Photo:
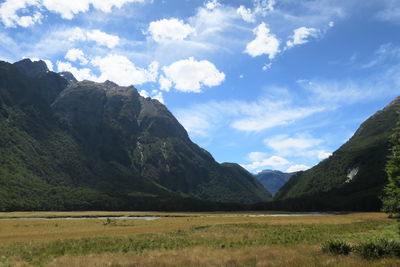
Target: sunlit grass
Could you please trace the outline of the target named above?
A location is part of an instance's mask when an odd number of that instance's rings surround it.
[[[165,217],[152,221],[146,221],[142,219],[73,219],[69,220],[63,219],[40,220],[36,219],[14,219],[0,220],[0,265],[25,264],[63,266],[107,266],[109,262],[117,266],[128,266],[134,262],[144,266],[159,265],[196,265],[263,266],[270,260],[271,266],[294,265],[301,263],[318,266],[317,263],[326,261],[328,267],[336,264],[362,266],[365,261],[354,255],[344,258],[321,254],[321,244],[328,239],[336,238],[353,243],[364,242],[376,237],[397,238],[395,221],[380,213],[358,213],[345,215],[290,217],[255,217],[237,216],[232,213],[216,214],[195,213],[187,214],[139,213],[129,213],[129,215],[153,216],[173,215],[178,217]],[[373,265],[383,262],[389,266],[400,261],[394,258],[371,261]],[[49,216],[72,216],[71,213],[48,213]],[[100,213],[91,213],[93,215],[109,215],[114,213]],[[31,216],[43,216],[43,214],[32,213]],[[201,258],[202,254],[209,254],[208,258]],[[164,254],[163,259],[158,258],[157,254]],[[83,213],[73,213],[78,217]],[[17,216],[27,217],[26,213]],[[6,217],[8,213],[0,215]]]

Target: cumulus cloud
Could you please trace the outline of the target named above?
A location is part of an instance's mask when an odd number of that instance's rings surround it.
[[[107,46],[108,48],[112,48],[119,44],[120,38],[117,36],[108,34],[99,30],[94,30],[87,32],[87,39],[90,40],[94,41],[100,45]]]
[[[274,6],[276,2],[275,0],[253,0],[254,5],[253,9],[247,8],[245,6],[241,5],[236,11],[244,21],[249,22],[255,22],[256,20],[256,16],[258,15],[265,16],[270,12],[274,10]]]
[[[308,42],[308,38],[311,37],[317,37],[319,32],[318,29],[313,28],[301,27],[296,29],[295,29],[292,36],[291,35],[290,39],[286,44],[288,48],[292,48],[293,46],[303,44]]]
[[[71,65],[71,63],[67,62],[57,61],[57,71],[60,72],[70,72],[74,75],[76,79],[80,81],[85,80],[97,81],[98,78],[94,75],[92,73],[91,69],[87,68],[81,68],[79,69]]]
[[[139,85],[148,82],[155,82],[158,76],[158,70],[159,66],[158,62],[152,62],[147,69],[142,68],[138,67],[126,57],[124,56],[114,54],[110,54],[104,57],[97,57],[91,61],[92,65],[99,68],[101,75],[97,80],[101,81],[110,80],[124,86],[135,85]]]
[[[260,14],[264,16],[269,12],[274,10],[274,7],[276,3],[276,0],[253,0],[254,4],[254,12]]]
[[[149,94],[146,90],[143,90],[139,91],[139,93],[142,97],[148,98],[146,97],[152,97],[150,98],[155,99],[159,101],[159,102],[164,104],[164,98],[162,92],[158,91],[159,90],[154,90],[150,93]]]
[[[160,89],[168,92],[172,86],[172,82],[163,75],[160,75],[159,81]]]
[[[298,134],[294,136],[284,135],[277,135],[264,139],[263,141],[265,145],[275,151],[275,154],[282,156],[290,156],[307,158],[321,160],[328,158],[332,154],[320,148],[324,141],[321,139],[314,138],[307,134]]]
[[[286,159],[282,157],[276,156],[271,156],[271,157],[259,160],[260,161],[251,162],[253,163],[243,165],[246,169],[251,170],[253,170],[263,168],[268,168],[277,169],[285,166],[291,163]]]
[[[88,67],[84,68],[77,68],[72,66],[71,62],[66,62],[58,61],[57,64],[59,72],[64,71],[69,71],[79,80],[90,80],[99,82],[103,82],[109,80],[123,86],[138,85],[149,82],[156,82],[158,78],[159,62],[154,61],[146,68],[137,67],[134,63],[127,58],[127,57],[115,54],[109,54],[103,57],[96,57],[90,60],[85,57],[82,51],[77,49],[68,51],[66,59],[73,61],[82,60],[79,58],[83,57],[91,66],[98,68],[101,75],[97,76],[92,73],[92,69]],[[157,94],[158,99],[162,99],[162,94]]]
[[[28,27],[38,22],[40,22],[42,15],[37,11],[30,15],[25,15],[21,16],[16,13],[20,10],[27,8],[31,6],[39,6],[39,0],[17,0],[19,1],[11,0],[7,0],[0,5],[0,18],[5,27],[14,27],[19,26],[24,27]]]
[[[146,98],[151,96],[150,95],[146,90],[143,90],[139,91],[139,93],[142,97]]]
[[[274,34],[270,33],[270,29],[267,27],[265,23],[261,23],[260,25],[256,27],[253,31],[256,36],[254,40],[247,44],[245,51],[248,54],[253,57],[259,56],[264,54],[268,55],[269,59],[272,59],[280,52],[279,47],[280,43]]]
[[[85,65],[89,62],[88,61],[85,56],[83,51],[79,49],[74,48],[69,50],[68,51],[65,56],[65,60],[66,59],[73,62],[77,61],[84,65]]]
[[[164,76],[162,78],[161,83],[164,90],[169,90],[168,85],[170,85],[166,80],[170,81],[171,84],[174,84],[174,88],[179,91],[186,92],[194,92],[198,93],[202,91],[202,87],[205,86],[211,87],[220,85],[224,81],[225,77],[224,73],[219,71],[214,64],[206,60],[197,61],[191,57],[188,59],[177,61],[168,66],[163,67]]]
[[[78,27],[75,28],[74,28],[69,32],[69,36],[68,40],[72,42],[75,41],[93,41],[97,43],[99,45],[105,46],[109,48],[113,48],[119,44],[120,40],[119,36],[109,34],[101,31],[97,29],[93,30],[85,30]]]
[[[205,2],[204,5],[207,9],[212,10],[219,6],[221,6],[221,5],[218,0],[209,0]]]
[[[242,5],[237,9],[237,12],[244,21],[249,22],[255,22],[255,18],[254,14],[253,14],[251,9],[247,8]]]
[[[304,165],[292,165],[294,166],[290,166],[286,171],[287,173],[291,173],[300,171],[304,171],[310,169],[310,166]]]
[[[144,3],[146,0],[106,0],[108,1],[100,0],[68,0],[70,1],[62,0],[6,0],[0,7],[0,17],[3,23],[7,27],[14,27],[16,26],[27,27],[31,26],[40,21],[44,8],[51,12],[59,14],[63,19],[72,19],[76,14],[89,11],[91,6],[104,12],[110,12],[113,7],[119,8],[128,3]],[[28,7],[32,7],[36,9],[32,15],[22,16],[18,16],[17,13],[21,10],[23,10]]]
[[[165,19],[154,21],[149,24],[148,31],[154,41],[158,42],[171,41],[181,41],[188,37],[191,34],[195,33],[195,29],[188,24],[186,24],[181,20],[175,18],[170,19]]]

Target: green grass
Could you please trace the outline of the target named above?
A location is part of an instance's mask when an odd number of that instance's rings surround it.
[[[295,247],[299,245],[318,245],[331,238],[346,240],[352,243],[366,242],[372,237],[385,237],[396,238],[396,228],[393,221],[372,221],[347,224],[337,224],[333,225],[321,224],[275,225],[258,224],[254,223],[244,224],[204,225],[193,227],[187,230],[179,230],[167,233],[153,234],[146,234],[124,237],[90,238],[71,240],[60,240],[42,243],[19,243],[0,248],[0,262],[6,264],[8,258],[17,257],[28,263],[39,266],[45,264],[48,260],[65,255],[82,255],[102,253],[122,253],[133,252],[140,254],[148,250],[164,249],[171,250],[195,247],[209,247],[217,249],[260,247],[272,245],[286,247]]]

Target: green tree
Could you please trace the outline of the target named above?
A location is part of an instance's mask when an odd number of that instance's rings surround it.
[[[400,213],[400,112],[399,114],[399,118],[393,133],[390,138],[391,146],[391,153],[388,159],[386,166],[386,172],[388,176],[388,184],[384,187],[383,207],[383,211],[399,217]]]

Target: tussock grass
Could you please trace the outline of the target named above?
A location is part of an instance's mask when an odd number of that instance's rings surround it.
[[[345,215],[293,217],[234,217],[224,213],[220,216],[205,214],[192,214],[187,217],[167,217],[153,221],[112,219],[110,223],[103,219],[57,220],[0,220],[0,266],[21,264],[63,266],[169,266],[173,265],[192,266],[224,265],[229,266],[269,266],[268,259],[272,262],[270,266],[306,266],[315,266],[322,261],[326,261],[326,266],[337,266],[336,262],[345,265],[361,266],[364,261],[361,257],[354,255],[344,259],[322,253],[320,249],[320,244],[332,238],[354,243],[367,242],[371,236],[380,236],[396,238],[396,226],[394,220],[387,219],[385,215],[380,213],[358,213]],[[395,257],[372,262],[396,263],[400,263]],[[166,259],[159,259],[158,254],[164,254]],[[209,256],[201,258],[202,253]],[[304,265],[295,265],[300,262]]]

